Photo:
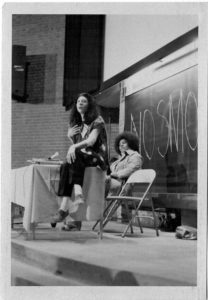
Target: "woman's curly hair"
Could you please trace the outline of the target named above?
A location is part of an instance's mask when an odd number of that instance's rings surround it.
[[[82,96],[86,98],[88,101],[88,108],[85,114],[85,123],[89,125],[91,123],[99,116],[99,113],[98,108],[93,96],[87,93],[80,93],[74,102],[70,112],[69,118],[69,122],[70,126],[78,125],[79,127],[82,123],[82,121],[81,116],[77,110],[77,108],[76,106],[78,98]]]
[[[131,132],[125,131],[124,132],[120,134],[116,137],[114,147],[115,145],[115,151],[120,155],[121,153],[119,149],[119,144],[122,139],[125,139],[127,142],[130,149],[135,151],[139,152],[139,141],[137,136]]]

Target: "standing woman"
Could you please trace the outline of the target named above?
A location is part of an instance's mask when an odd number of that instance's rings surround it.
[[[67,162],[62,165],[60,171],[60,179],[58,195],[64,198],[63,199],[60,208],[57,213],[52,219],[52,223],[62,222],[67,216],[76,212],[83,201],[82,188],[85,168],[92,166],[99,166],[102,170],[106,170],[108,166],[107,139],[107,135],[103,118],[99,115],[96,103],[91,95],[87,93],[80,93],[70,112],[69,121],[68,138],[70,139],[72,144],[69,148],[66,158]],[[81,230],[81,221],[74,221],[65,226],[65,230]],[[74,186],[76,196],[73,202],[71,198],[73,188]]]

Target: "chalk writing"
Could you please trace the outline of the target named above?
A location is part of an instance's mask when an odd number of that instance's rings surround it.
[[[165,157],[169,148],[172,152],[173,144],[177,152],[181,151],[184,154],[184,143],[186,142],[191,151],[195,151],[197,147],[197,98],[193,91],[189,91],[187,97],[182,89],[172,91],[166,99],[162,99],[149,109],[145,109],[138,111],[136,117],[132,112],[130,117],[131,125],[131,131],[135,132],[139,139],[139,146],[140,154],[142,149],[143,149],[146,156],[150,161],[154,154],[155,148],[158,154],[163,158]],[[162,138],[162,145],[156,145],[156,141],[160,141]],[[156,134],[160,134],[161,138],[156,140]],[[193,138],[193,133],[191,129],[194,129],[195,136]]]
[[[153,116],[151,111],[147,109],[146,108],[143,114],[143,145],[146,156],[151,160],[152,157],[154,152],[155,142],[155,124]],[[149,127],[148,128],[149,131],[151,127],[152,129],[152,149],[151,153],[148,152],[146,147],[145,138],[145,126]],[[150,116],[151,122],[146,123],[146,115],[148,114]]]
[[[169,133],[169,125],[168,120],[165,116],[160,113],[160,108],[163,104],[165,110],[165,101],[162,99],[161,99],[158,104],[157,107],[157,111],[158,117],[159,115],[162,119],[162,128],[166,128],[167,130],[167,138],[166,149],[164,153],[163,154],[160,150],[160,147],[159,146],[157,147],[159,155],[162,157],[164,157],[167,152],[169,143],[169,138],[170,140]],[[163,129],[161,133],[164,134]]]
[[[187,141],[189,146],[191,150],[195,151],[197,147],[198,140],[198,136],[196,139],[196,142],[194,146],[191,145],[190,140],[188,133],[188,130],[187,130],[189,126],[189,124],[187,120],[188,112],[189,111],[188,108],[190,104],[191,106],[190,100],[191,102],[191,98],[192,99],[194,103],[191,104],[194,105],[196,110],[196,119],[198,115],[197,112],[197,102],[196,97],[193,92],[189,92],[187,98],[185,109],[185,132]],[[197,132],[197,127],[196,130]],[[196,124],[197,126],[197,123]]]

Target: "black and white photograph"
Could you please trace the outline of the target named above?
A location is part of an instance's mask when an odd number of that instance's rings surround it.
[[[2,299],[103,299],[150,299],[205,300],[207,296],[207,117],[208,79],[208,3],[204,2],[68,2],[62,3],[54,2],[20,3],[4,3],[2,10],[2,102],[1,123],[2,131],[1,163],[1,238]]]

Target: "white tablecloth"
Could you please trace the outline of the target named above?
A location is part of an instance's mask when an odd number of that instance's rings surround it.
[[[34,164],[29,166],[12,170],[12,202],[19,205],[23,206],[25,209],[23,220],[23,225],[26,231],[31,231],[31,223],[45,223],[50,222],[51,218],[57,211],[61,202],[61,198],[56,195],[60,178],[59,173],[60,166],[56,165],[42,165]],[[102,170],[95,168],[86,168],[84,178],[83,191],[85,202],[81,206],[74,219],[79,220],[98,220],[102,216],[104,204],[105,174]]]

